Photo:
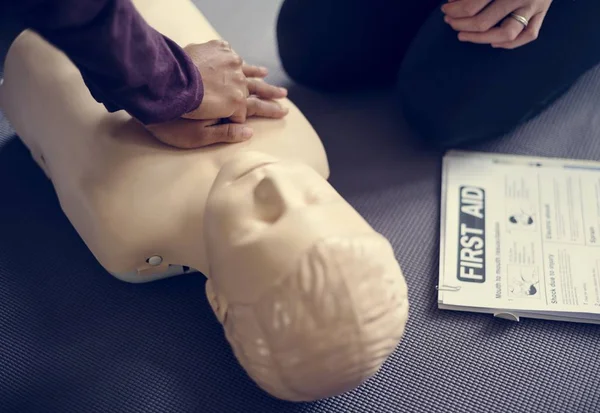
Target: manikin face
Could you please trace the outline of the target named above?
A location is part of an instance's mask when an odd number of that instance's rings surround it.
[[[205,217],[205,234],[210,268],[207,292],[213,309],[224,326],[226,335],[238,360],[258,385],[275,397],[296,401],[308,401],[336,395],[353,389],[376,372],[401,339],[407,319],[408,308],[406,284],[389,243],[372,229],[367,223],[321,176],[305,165],[278,161],[258,153],[245,153],[225,165],[218,177],[209,196]]]
[[[261,153],[245,152],[223,166],[209,194],[205,218],[205,233],[207,237],[207,250],[210,262],[210,276],[215,287],[230,301],[241,303],[254,303],[264,291],[275,284],[279,275],[293,268],[299,257],[320,239],[331,236],[352,236],[375,233],[370,226],[329,184],[323,177],[303,163],[281,162]]]

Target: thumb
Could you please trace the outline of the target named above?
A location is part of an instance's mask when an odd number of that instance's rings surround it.
[[[203,128],[203,139],[211,142],[212,143],[232,143],[244,141],[250,139],[253,135],[253,130],[249,127],[244,125],[233,123],[228,123],[224,124],[217,124]]]

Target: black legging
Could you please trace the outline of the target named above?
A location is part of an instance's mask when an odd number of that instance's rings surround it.
[[[600,62],[600,0],[554,0],[537,40],[514,50],[494,49],[490,46],[459,42],[455,31],[443,21],[439,0],[285,0],[278,19],[277,32],[280,57],[285,70],[297,83],[324,90],[349,90],[390,85],[399,80],[401,96],[407,120],[423,139],[440,146],[449,146],[499,137],[537,114],[565,92],[580,76]]]

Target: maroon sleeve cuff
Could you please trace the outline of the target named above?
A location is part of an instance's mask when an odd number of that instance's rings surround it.
[[[159,123],[175,119],[197,108],[203,100],[203,86],[200,73],[185,52],[177,44],[148,25],[129,0],[35,0],[28,2],[36,5],[28,8],[25,14],[27,25],[38,32],[48,41],[64,52],[79,69],[87,86],[95,99],[104,104],[109,112],[124,110],[143,123]]]

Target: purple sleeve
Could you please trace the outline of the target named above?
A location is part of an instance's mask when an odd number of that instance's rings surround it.
[[[172,120],[197,108],[203,99],[203,85],[199,72],[188,56],[178,45],[149,26],[129,0],[17,0],[26,25],[36,31],[49,42],[64,52],[79,69],[87,86],[95,99],[104,104],[110,112],[124,110],[145,124],[156,123]]]

